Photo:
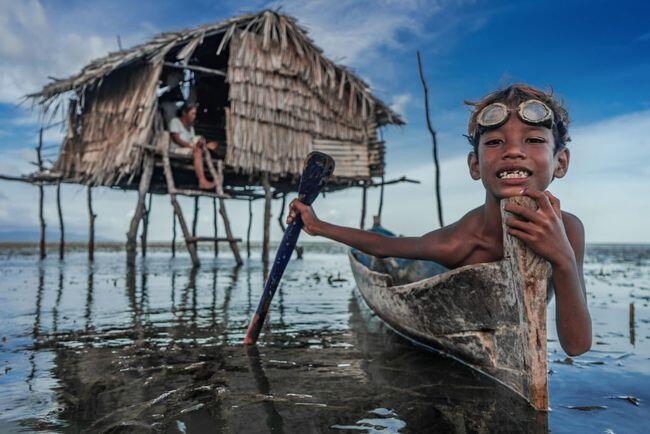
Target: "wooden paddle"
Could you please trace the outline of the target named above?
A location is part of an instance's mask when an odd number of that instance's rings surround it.
[[[249,345],[255,344],[258,338],[273,297],[286,267],[290,259],[303,225],[299,214],[286,229],[282,240],[278,248],[275,259],[256,312],[251,320],[242,344]],[[307,156],[301,177],[299,188],[299,200],[306,205],[311,205],[334,170],[334,161],[329,155],[319,152],[312,152]]]

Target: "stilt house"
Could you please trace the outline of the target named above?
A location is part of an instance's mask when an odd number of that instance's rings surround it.
[[[370,185],[384,174],[384,143],[378,139],[378,129],[388,124],[403,125],[402,119],[374,95],[365,82],[349,70],[327,59],[293,17],[266,10],[182,31],[161,33],[149,41],[131,48],[111,53],[88,64],[78,74],[66,79],[56,79],[30,97],[48,113],[67,113],[67,133],[55,162],[45,175],[62,182],[140,190],[135,219],[140,219],[145,193],[170,193],[174,205],[176,194],[194,196],[210,194],[199,191],[190,156],[175,153],[166,130],[165,105],[192,101],[198,105],[195,132],[219,144],[216,154],[206,159],[209,172],[218,184],[213,197],[259,197],[258,185],[270,196],[296,190],[304,159],[309,152],[316,150],[330,154],[336,162],[336,170],[328,185],[331,190],[361,185]]]

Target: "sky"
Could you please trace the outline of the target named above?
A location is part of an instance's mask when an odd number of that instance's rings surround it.
[[[352,69],[370,84],[375,94],[406,118],[406,126],[385,128],[387,179],[405,175],[422,183],[386,186],[382,222],[385,227],[403,235],[418,235],[437,228],[431,141],[425,126],[423,92],[417,75],[416,51],[420,51],[429,88],[432,121],[438,135],[441,164],[441,190],[445,224],[451,223],[484,202],[484,188],[469,177],[466,160],[469,147],[464,136],[469,110],[463,101],[476,99],[500,87],[520,81],[551,90],[564,101],[571,118],[571,161],[567,176],[552,183],[549,190],[561,200],[562,208],[577,215],[584,222],[587,242],[650,243],[650,168],[650,3],[643,1],[487,1],[352,0],[222,1],[209,0],[155,1],[0,0],[0,173],[14,175],[32,172],[39,113],[20,100],[49,81],[49,77],[62,78],[73,74],[90,61],[117,49],[117,35],[125,48],[144,41],[159,32],[177,30],[267,8],[279,9],[296,17],[328,57]],[[26,184],[0,181],[0,240],[18,236],[36,240],[38,225],[38,189]],[[97,238],[124,241],[137,193],[94,188]],[[313,208],[320,217],[337,224],[359,226],[361,189],[351,189],[319,198]],[[88,229],[84,187],[67,185],[62,188],[66,229],[71,238],[85,238]],[[162,241],[171,239],[172,210],[167,196],[154,196],[149,239]],[[248,213],[246,202],[229,201],[228,209],[237,237],[245,234]],[[45,211],[49,234],[58,230],[54,188],[46,188]],[[45,133],[46,157],[53,159],[64,132],[54,128]],[[202,201],[198,232],[208,235],[212,225],[211,203]],[[262,202],[254,204],[253,239],[262,239]],[[378,205],[378,188],[368,194],[368,224]],[[191,216],[191,200],[181,201],[187,216]],[[272,224],[272,239],[280,239],[279,225]],[[275,221],[281,204],[276,200],[272,209]]]

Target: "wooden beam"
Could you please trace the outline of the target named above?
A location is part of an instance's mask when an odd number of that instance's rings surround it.
[[[226,237],[230,242],[230,246],[237,265],[242,265],[243,262],[239,253],[237,241],[241,239],[235,239],[232,232],[229,219],[226,211],[225,202],[224,198],[219,198],[219,212],[222,217],[224,224],[224,228],[226,233]]]
[[[216,240],[218,236],[218,229],[217,208],[216,198],[213,198],[212,205],[213,203],[213,232],[215,240],[214,245],[214,256],[218,258],[218,254],[219,250],[218,243]]]
[[[264,264],[268,264],[269,258],[270,227],[271,211],[271,189],[269,180],[269,176],[268,172],[265,172],[262,177],[262,184],[265,193],[264,212],[263,242],[262,247],[262,260]]]
[[[250,245],[250,239],[252,224],[253,213],[252,212],[252,205],[253,199],[249,197],[248,204],[248,210],[249,218],[247,230],[246,248],[247,250],[247,258],[250,258],[251,254]]]
[[[192,237],[196,237],[198,219],[199,207],[199,198],[197,195],[194,199],[194,210],[192,226]]]
[[[138,191],[138,198],[127,236],[126,250],[127,252],[127,263],[132,265],[135,263],[136,251],[137,247],[136,242],[138,228],[141,220],[145,205],[145,198],[150,186],[154,165],[154,155],[150,152],[145,152],[142,171]]]
[[[150,211],[151,211],[152,199],[152,195],[150,192],[148,195],[148,205],[145,206],[142,217],[142,222],[143,226],[141,236],[141,251],[142,257],[146,257],[147,245],[148,228]]]
[[[163,62],[163,65],[167,67],[183,70],[189,70],[206,74],[215,75],[223,77],[227,76],[226,72],[220,70],[194,65],[181,65],[170,62]]]
[[[176,250],[176,215],[174,211],[172,213],[173,220],[172,231],[172,241],[171,246],[172,258],[175,258]]]
[[[362,201],[361,214],[360,225],[360,229],[365,229],[366,210],[367,206],[367,185],[363,185],[362,196]]]
[[[94,261],[95,230],[95,224],[96,214],[94,214],[92,203],[92,187],[88,185],[87,190],[87,203],[89,223],[88,251],[88,258],[90,262]]]
[[[40,226],[39,243],[39,247],[40,259],[44,259],[47,255],[46,250],[46,243],[45,239],[46,233],[46,225],[44,217],[44,188],[42,184],[38,186],[39,190],[39,220]],[[43,128],[39,129],[38,144],[36,150],[38,165],[39,172],[43,172],[43,164],[42,160],[41,153],[43,142]]]
[[[63,216],[61,204],[61,182],[57,183],[56,196],[57,209],[59,221],[59,230],[60,234],[59,245],[59,259],[62,260],[64,259],[65,247],[65,234]]]

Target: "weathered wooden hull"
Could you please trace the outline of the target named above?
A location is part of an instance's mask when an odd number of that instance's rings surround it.
[[[504,231],[504,257],[501,261],[466,266],[429,277],[423,276],[433,268],[425,261],[387,260],[371,257],[358,251],[351,251],[349,255],[352,270],[360,292],[367,305],[394,330],[412,340],[452,356],[500,381],[525,398],[537,409],[546,411],[548,404],[546,346],[546,305],[547,263]],[[535,205],[526,198],[510,198],[531,208]]]

